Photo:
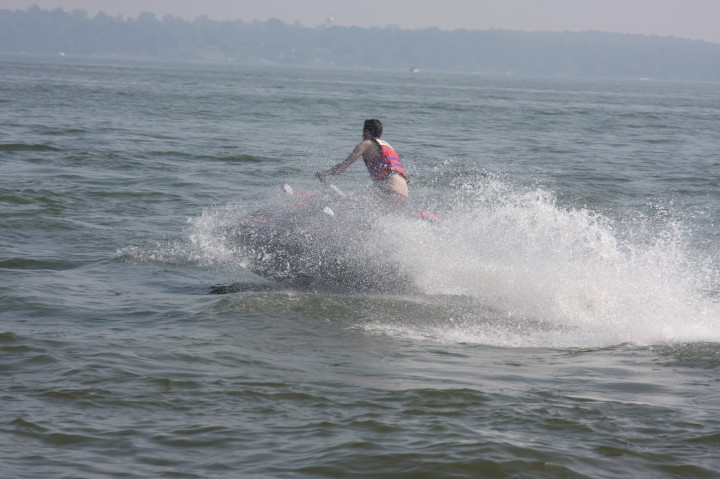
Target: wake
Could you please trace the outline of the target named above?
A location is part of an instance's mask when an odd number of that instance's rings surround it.
[[[688,230],[681,220],[666,218],[661,225],[639,217],[621,224],[584,208],[563,208],[558,206],[552,194],[540,189],[520,191],[497,179],[484,179],[473,184],[467,184],[442,214],[442,225],[437,228],[414,228],[410,225],[386,224],[384,242],[395,241],[394,259],[413,275],[417,286],[427,295],[469,297],[476,301],[463,308],[451,308],[444,321],[394,323],[385,329],[445,341],[520,346],[600,346],[626,343],[651,344],[702,341],[720,341],[720,305],[716,300],[719,281],[718,266],[690,248],[686,239]],[[382,321],[374,321],[370,327],[383,331]],[[443,317],[443,311],[434,311],[435,316]]]

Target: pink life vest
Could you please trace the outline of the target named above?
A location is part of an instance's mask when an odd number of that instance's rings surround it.
[[[376,182],[381,180],[393,172],[400,174],[408,182],[408,176],[398,155],[390,144],[379,138],[373,138],[379,147],[381,152],[370,161],[364,160],[372,179]]]

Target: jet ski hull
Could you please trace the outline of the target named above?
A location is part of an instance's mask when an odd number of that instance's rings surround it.
[[[327,206],[338,201],[338,194],[326,195],[310,193],[297,193],[291,188],[285,186],[286,197],[284,202],[257,211],[226,229],[223,234],[229,243],[242,257],[247,269],[264,278],[296,287],[319,288],[346,291],[372,291],[384,293],[404,292],[412,289],[412,280],[387,254],[377,254],[381,250],[372,243],[378,240],[372,235],[373,221],[365,214],[349,214],[350,208],[344,208],[344,214],[336,216],[335,209],[343,209],[343,204]],[[288,189],[293,193],[287,194]],[[345,201],[344,195],[340,200]]]

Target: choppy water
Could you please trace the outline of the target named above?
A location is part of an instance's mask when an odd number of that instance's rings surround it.
[[[462,74],[347,71],[12,56],[0,56],[0,401],[0,476],[11,478],[439,477],[596,478],[635,477],[720,477],[720,90],[720,85],[637,81],[539,79]],[[344,158],[360,137],[362,119],[381,117],[389,140],[407,161],[414,204],[442,216],[436,226],[407,221],[380,223],[374,237],[412,275],[418,294],[349,294],[267,287],[216,234],[217,228],[273,201],[281,181],[312,190],[312,174]],[[367,173],[358,165],[336,181],[345,190],[360,196],[368,185]],[[226,295],[208,295],[213,284],[245,284],[248,290]]]

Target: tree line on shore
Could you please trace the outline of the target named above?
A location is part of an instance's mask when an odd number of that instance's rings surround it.
[[[502,30],[442,30],[437,28],[403,29],[394,26],[367,28],[332,26],[304,27],[298,23],[288,24],[276,19],[264,21],[214,21],[205,16],[187,20],[171,15],[158,19],[154,14],[146,12],[135,18],[112,17],[101,12],[91,18],[85,10],[44,10],[34,6],[26,10],[0,10],[0,52],[135,57],[183,60],[213,60],[251,64],[260,63],[351,68],[443,70],[545,76],[628,78],[648,78],[666,80],[720,81],[720,44],[669,37],[591,32],[533,32]]]

